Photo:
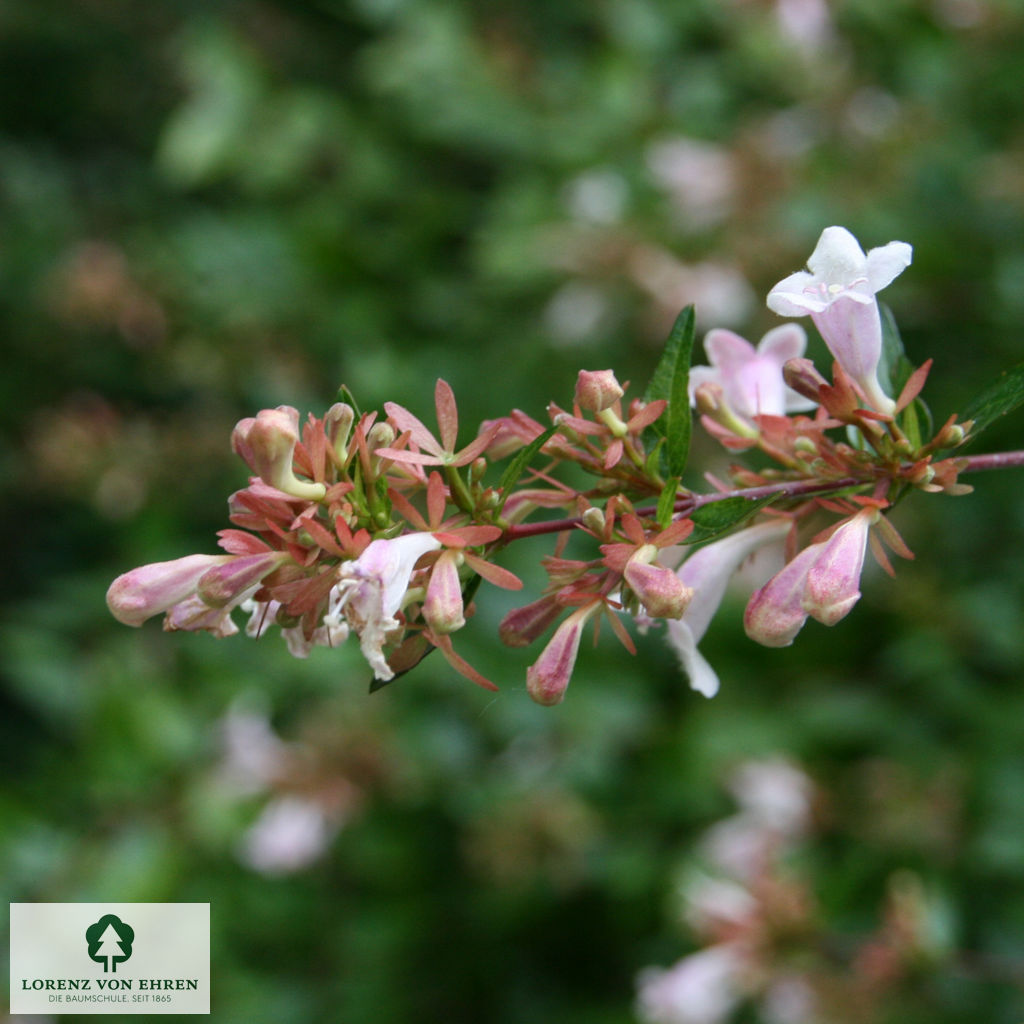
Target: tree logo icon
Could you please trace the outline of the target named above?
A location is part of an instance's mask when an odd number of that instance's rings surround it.
[[[113,914],[107,914],[86,929],[85,936],[88,946],[88,954],[91,959],[104,965],[104,972],[116,972],[117,964],[128,960],[132,954],[132,945],[135,935],[134,930]]]

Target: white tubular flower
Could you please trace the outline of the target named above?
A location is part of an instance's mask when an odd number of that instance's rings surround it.
[[[679,579],[694,592],[682,618],[667,621],[668,638],[690,680],[691,687],[707,697],[715,696],[719,688],[719,677],[697,648],[722,600],[730,577],[749,556],[764,545],[782,540],[790,528],[787,520],[777,519],[752,526],[709,544],[690,555],[678,570]]]
[[[401,625],[395,617],[402,606],[416,563],[422,555],[441,548],[441,543],[430,532],[416,532],[389,540],[381,539],[371,542],[358,559],[344,564],[341,569],[341,578],[336,587],[339,598],[339,609],[343,609],[349,623],[359,635],[361,652],[373,669],[376,679],[386,681],[395,677],[382,652],[389,633]]]
[[[853,235],[846,228],[831,226],[823,232],[808,262],[809,271],[797,272],[777,283],[768,294],[767,305],[782,316],[811,316],[833,356],[861,389],[870,405],[879,412],[892,414],[895,403],[882,390],[877,378],[877,370],[881,354],[882,332],[876,294],[893,281],[912,260],[912,247],[907,243],[894,241],[865,253]]]

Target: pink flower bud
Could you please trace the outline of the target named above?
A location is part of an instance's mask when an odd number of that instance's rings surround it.
[[[106,596],[108,607],[115,618],[127,625],[140,626],[146,619],[166,611],[194,593],[201,577],[212,568],[233,561],[235,556],[195,554],[170,561],[154,563],[134,569],[116,578],[110,586]]]
[[[432,569],[428,583],[423,608],[423,616],[433,632],[437,634],[447,634],[462,628],[465,624],[462,587],[458,569],[459,552],[452,550],[444,550]]]
[[[287,553],[279,551],[267,551],[262,553],[235,556],[228,562],[208,570],[199,580],[196,591],[201,600],[210,607],[222,607],[237,599],[243,593],[256,585],[289,558]]]
[[[499,637],[504,644],[511,647],[525,647],[542,635],[564,610],[558,603],[554,595],[549,595],[522,607],[514,609],[505,615],[499,627]]]
[[[623,572],[624,579],[649,614],[656,618],[677,619],[682,617],[694,591],[683,583],[674,570],[650,563],[657,554],[657,548],[653,545],[643,545],[628,561]]]
[[[800,395],[814,402],[819,402],[821,387],[828,387],[828,382],[815,367],[812,361],[806,358],[791,358],[783,365],[783,378],[786,385]]]
[[[879,515],[877,508],[865,508],[839,525],[829,538],[804,549],[751,598],[746,610],[744,622],[748,637],[765,646],[787,646],[792,642],[809,615],[826,625],[834,625],[850,611],[860,596],[859,585],[870,527]]]
[[[807,574],[818,553],[819,545],[811,545],[803,550],[761,588],[753,594],[746,608],[744,619],[745,630],[750,639],[764,646],[779,647],[790,645],[807,619],[807,614],[802,603]]]
[[[564,697],[575,663],[584,626],[593,613],[601,606],[598,602],[574,611],[562,622],[538,659],[527,671],[527,690],[534,701],[548,706],[560,703]]]
[[[597,413],[610,407],[623,396],[624,392],[616,379],[613,370],[597,371],[580,370],[578,376],[575,393],[575,401],[581,409]]]
[[[299,414],[294,408],[284,406],[271,410],[262,410],[255,419],[247,418],[238,423],[232,435],[233,448],[267,484],[293,496],[314,501],[320,500],[326,492],[324,484],[299,480],[293,473],[293,460],[294,450],[299,438]]]
[[[837,528],[833,534],[820,546],[821,550],[807,573],[807,580],[802,602],[804,610],[815,619],[828,626],[834,625],[848,613],[860,597],[859,582],[864,562],[870,526],[877,520],[879,514],[876,508],[865,508]]]

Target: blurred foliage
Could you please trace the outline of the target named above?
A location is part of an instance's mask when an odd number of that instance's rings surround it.
[[[538,416],[548,400],[567,401],[579,367],[610,367],[642,387],[678,309],[695,302],[699,329],[730,325],[756,338],[775,322],[760,300],[771,283],[801,266],[823,226],[845,224],[868,246],[899,238],[915,244],[915,264],[887,294],[914,362],[936,357],[928,394],[939,422],[1019,357],[1024,294],[1024,8],[1017,0],[619,0],[472,4],[461,0],[9,0],[0,4],[0,310],[5,354],[0,393],[3,546],[0,878],[8,900],[192,900],[212,902],[216,1020],[603,1024],[631,1019],[636,972],[684,953],[687,937],[671,906],[675,873],[702,828],[731,810],[720,780],[738,760],[778,751],[801,763],[831,800],[811,866],[818,900],[840,934],[871,930],[893,872],[913,870],[944,900],[957,960],[919,978],[876,1019],[901,1024],[1020,1024],[1024,962],[1024,586],[1024,492],[1015,473],[979,475],[970,498],[920,497],[896,517],[918,558],[891,580],[870,575],[858,610],[833,631],[811,625],[792,649],[767,652],[742,638],[738,605],[721,615],[702,646],[725,684],[713,702],[691,693],[655,634],[633,659],[610,644],[583,656],[564,706],[533,707],[521,682],[530,653],[501,651],[493,637],[504,606],[490,593],[460,640],[467,657],[504,686],[494,698],[456,678],[437,657],[372,699],[357,651],[317,651],[304,663],[267,644],[123,628],[107,616],[102,595],[113,576],[138,563],[212,549],[227,494],[245,481],[227,441],[235,420],[281,402],[322,411],[344,381],[367,408],[392,399],[425,416],[436,375],[453,383],[466,426],[516,406]],[[268,873],[247,865],[244,844],[273,790],[318,798],[332,811],[328,850],[306,868]],[[223,720],[240,699],[264,708],[299,765],[257,791],[224,781]],[[1022,446],[1019,415],[989,429],[986,450]],[[536,587],[543,543],[524,542],[511,565]]]

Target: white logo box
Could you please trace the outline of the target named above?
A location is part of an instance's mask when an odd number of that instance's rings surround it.
[[[129,1013],[134,1014],[208,1014],[210,1010],[210,903],[118,903],[10,903],[10,1010],[15,1014]]]

